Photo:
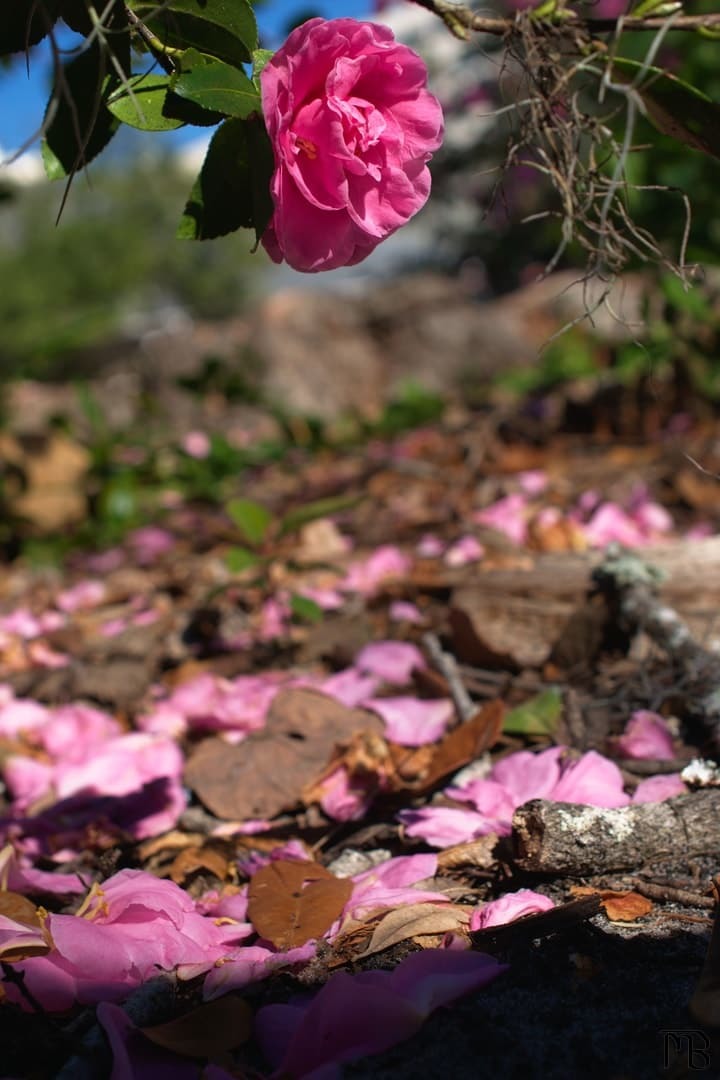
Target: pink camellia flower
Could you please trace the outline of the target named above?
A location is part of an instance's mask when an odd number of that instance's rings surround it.
[[[366,258],[378,244],[414,216],[426,202],[431,187],[427,162],[441,143],[443,122],[440,104],[426,89],[427,70],[419,55],[396,41],[388,27],[346,18],[330,20],[314,18],[296,28],[266,66],[261,75],[263,111],[277,166],[270,185],[275,212],[263,236],[264,246],[275,263],[284,260],[297,270],[312,272],[356,264]]]

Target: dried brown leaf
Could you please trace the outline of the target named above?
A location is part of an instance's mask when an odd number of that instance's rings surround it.
[[[52,949],[52,942],[34,903],[22,895],[8,890],[0,890],[0,915],[12,920],[37,933],[26,940],[18,939],[14,941],[8,938],[0,951],[0,959],[8,963],[19,962],[31,957],[46,955]]]
[[[652,901],[632,891],[627,892],[610,890],[596,889],[590,887],[578,886],[570,890],[575,896],[596,895],[600,897],[601,905],[610,920],[616,922],[632,922],[648,914],[654,907]]]
[[[373,713],[347,707],[320,692],[303,687],[280,691],[271,705],[264,729],[251,735],[240,744],[231,745],[221,738],[206,738],[191,756],[186,767],[185,780],[208,809],[218,817],[227,819],[270,818],[301,803],[303,789],[316,778],[331,757],[336,745],[348,743],[355,731],[365,728],[381,730],[382,722]]]
[[[208,844],[201,847],[191,846],[187,847],[176,856],[170,869],[170,877],[175,883],[180,885],[191,875],[199,870],[204,870],[208,871],[223,882],[228,874],[229,863],[226,857],[220,852]]]
[[[413,940],[426,935],[443,935],[448,932],[464,933],[469,921],[469,908],[457,905],[425,903],[407,905],[388,911],[375,928],[367,948],[359,956],[365,958],[406,940]]]
[[[425,774],[415,781],[402,786],[421,793],[432,788],[444,778],[478,757],[486,750],[495,744],[501,732],[505,709],[502,700],[496,699],[489,702],[472,718],[453,729],[437,746]]]
[[[319,939],[340,915],[352,892],[353,884],[351,880],[338,878],[316,862],[279,860],[271,863],[254,874],[248,888],[248,917],[260,936],[268,940],[278,949],[284,950],[300,946],[312,939]]]
[[[232,994],[227,994],[199,1007],[188,1013],[163,1024],[141,1028],[143,1035],[156,1045],[173,1052],[191,1057],[212,1059],[231,1050],[247,1041],[252,1030],[252,1011],[247,1003],[241,998]]]

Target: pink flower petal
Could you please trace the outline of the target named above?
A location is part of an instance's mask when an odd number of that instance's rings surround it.
[[[355,660],[355,666],[360,672],[374,675],[388,683],[402,686],[410,682],[413,669],[426,667],[424,656],[414,644],[396,641],[382,641],[368,644],[358,654]]]
[[[415,747],[434,742],[442,737],[453,714],[452,702],[444,699],[427,701],[408,696],[403,697],[367,699],[363,702],[364,706],[378,713],[384,721],[386,738],[401,745]]]
[[[399,821],[403,824],[406,835],[424,840],[432,847],[445,848],[496,832],[502,835],[510,835],[510,823],[493,823],[484,815],[473,811],[444,807],[426,807],[418,810],[402,810],[397,816]]]
[[[640,782],[634,792],[632,801],[634,803],[659,802],[686,793],[687,789],[679,774],[670,774],[650,777]]]
[[[499,898],[489,902],[472,912],[469,927],[470,931],[475,931],[511,922],[518,918],[548,910],[555,906],[554,902],[548,897],[528,889],[522,889],[515,892],[506,894]]]
[[[634,712],[626,725],[624,734],[615,741],[615,748],[618,756],[635,759],[664,760],[672,760],[675,756],[672,735],[663,717],[649,710],[639,710]]]
[[[296,1077],[329,1076],[323,1067],[350,1061],[382,1051],[412,1036],[434,1010],[486,985],[507,969],[492,958],[479,953],[438,949],[412,953],[393,971],[368,971],[353,976],[342,972],[334,975],[307,1006],[269,1005],[260,1010],[256,1020],[256,1032],[264,1051],[280,1075]]]

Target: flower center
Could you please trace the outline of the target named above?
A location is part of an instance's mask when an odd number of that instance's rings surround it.
[[[301,136],[295,136],[295,144],[299,151],[303,153],[311,160],[316,160],[317,156],[317,147],[311,140]]]

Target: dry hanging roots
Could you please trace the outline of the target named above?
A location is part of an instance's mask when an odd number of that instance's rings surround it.
[[[609,63],[610,51],[605,43],[593,40],[586,28],[571,21],[556,26],[521,13],[506,38],[506,61],[503,68],[502,86],[515,99],[510,107],[501,111],[510,117],[511,133],[503,172],[514,165],[530,166],[548,179],[556,194],[558,205],[529,219],[556,217],[561,225],[561,241],[546,270],[552,271],[572,241],[587,252],[587,279],[597,275],[609,283],[595,307],[607,298],[612,280],[632,259],[658,263],[685,277],[689,272],[684,260],[691,208],[685,193],[660,185],[634,185],[626,178],[629,155],[638,148],[633,141],[638,114],[644,110],[635,82],[620,82]],[[634,223],[630,207],[630,194],[650,190],[671,192],[684,201],[685,229],[679,252],[673,260],[663,250],[650,232]],[[651,61],[662,34],[661,30],[646,62]]]

